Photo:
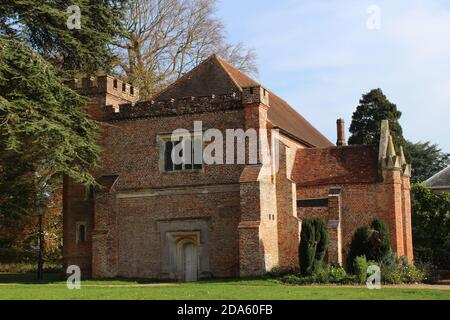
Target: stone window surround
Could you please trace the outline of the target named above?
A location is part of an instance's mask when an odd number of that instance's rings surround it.
[[[171,140],[172,133],[166,133],[158,133],[156,138],[159,151],[159,167],[160,173],[169,174],[192,173],[204,173],[205,165],[202,160],[202,169],[187,169],[168,171],[165,170],[165,152],[166,142],[172,141]],[[202,145],[202,158],[203,156],[204,145],[203,136],[203,132],[196,132],[190,131],[192,139],[196,134],[201,135]]]

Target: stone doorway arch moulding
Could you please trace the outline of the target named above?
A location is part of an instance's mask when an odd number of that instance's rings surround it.
[[[184,270],[182,270],[183,263],[182,259],[184,254],[182,250],[185,243],[190,243],[195,244],[198,258],[197,264],[198,268],[198,279],[211,277],[210,263],[209,258],[209,245],[210,223],[209,219],[176,219],[168,221],[158,221],[158,230],[160,234],[161,244],[161,277],[176,279],[184,281]]]
[[[175,239],[176,249],[176,255],[177,277],[179,280],[186,281],[197,281],[199,277],[199,267],[200,263],[199,258],[200,236],[200,232],[175,232],[170,235]],[[187,257],[188,254],[191,257]],[[189,259],[190,261],[186,261]]]

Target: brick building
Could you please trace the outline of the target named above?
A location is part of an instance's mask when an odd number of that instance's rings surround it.
[[[426,181],[426,186],[436,192],[445,192],[450,193],[450,166],[448,166],[448,167],[437,173],[431,177]]]
[[[397,155],[389,132],[388,123],[384,121],[379,151],[373,146],[345,146],[343,121],[338,120],[338,142],[336,147],[282,99],[217,56],[213,56],[147,102],[138,102],[138,90],[110,77],[83,80],[80,86],[75,81],[72,86],[91,98],[89,113],[103,124],[100,142],[102,149],[101,167],[94,172],[100,186],[94,189],[87,189],[66,179],[64,183],[64,260],[66,265],[79,265],[85,273],[97,277],[127,277],[172,278],[190,281],[206,277],[231,277],[259,275],[276,266],[298,267],[298,250],[302,218],[319,216],[329,225],[330,243],[327,256],[330,262],[343,263],[352,237],[357,228],[377,218],[388,223],[393,246],[398,254],[412,259],[411,221],[409,184],[410,168],[402,154]],[[177,144],[170,139],[170,133],[179,128],[193,130],[193,121],[202,121],[203,130],[212,129],[225,133],[227,129],[259,130],[265,134],[258,137],[258,148],[262,150],[256,161],[250,161],[248,155],[242,163],[172,163],[170,155]],[[203,136],[197,141],[194,133],[194,143],[206,149],[212,141]],[[270,161],[261,161],[264,153]],[[261,143],[266,137],[269,145]]]

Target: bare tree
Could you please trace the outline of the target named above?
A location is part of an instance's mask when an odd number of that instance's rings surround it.
[[[124,73],[127,79],[136,86],[140,87],[143,98],[150,96],[171,82],[177,79],[212,54],[217,53],[245,72],[257,74],[257,68],[255,62],[256,57],[253,51],[248,49],[241,43],[234,45],[226,42],[224,25],[215,17],[216,7],[216,0],[135,0],[129,2],[125,22],[126,33],[118,45],[119,65],[120,72]]]

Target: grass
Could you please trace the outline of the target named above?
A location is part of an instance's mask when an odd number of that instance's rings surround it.
[[[83,281],[81,290],[68,290],[64,281],[56,274],[46,275],[45,280],[40,282],[35,280],[35,274],[0,274],[0,300],[15,299],[33,299],[46,300],[50,299],[91,300],[101,299],[124,300],[215,300],[363,300],[450,300],[450,291],[427,289],[399,288],[384,288],[380,290],[369,290],[365,288],[351,287],[316,286],[286,286],[271,280],[258,279],[248,280],[219,280],[196,283],[189,283],[156,284],[152,281],[135,279],[89,280]]]

